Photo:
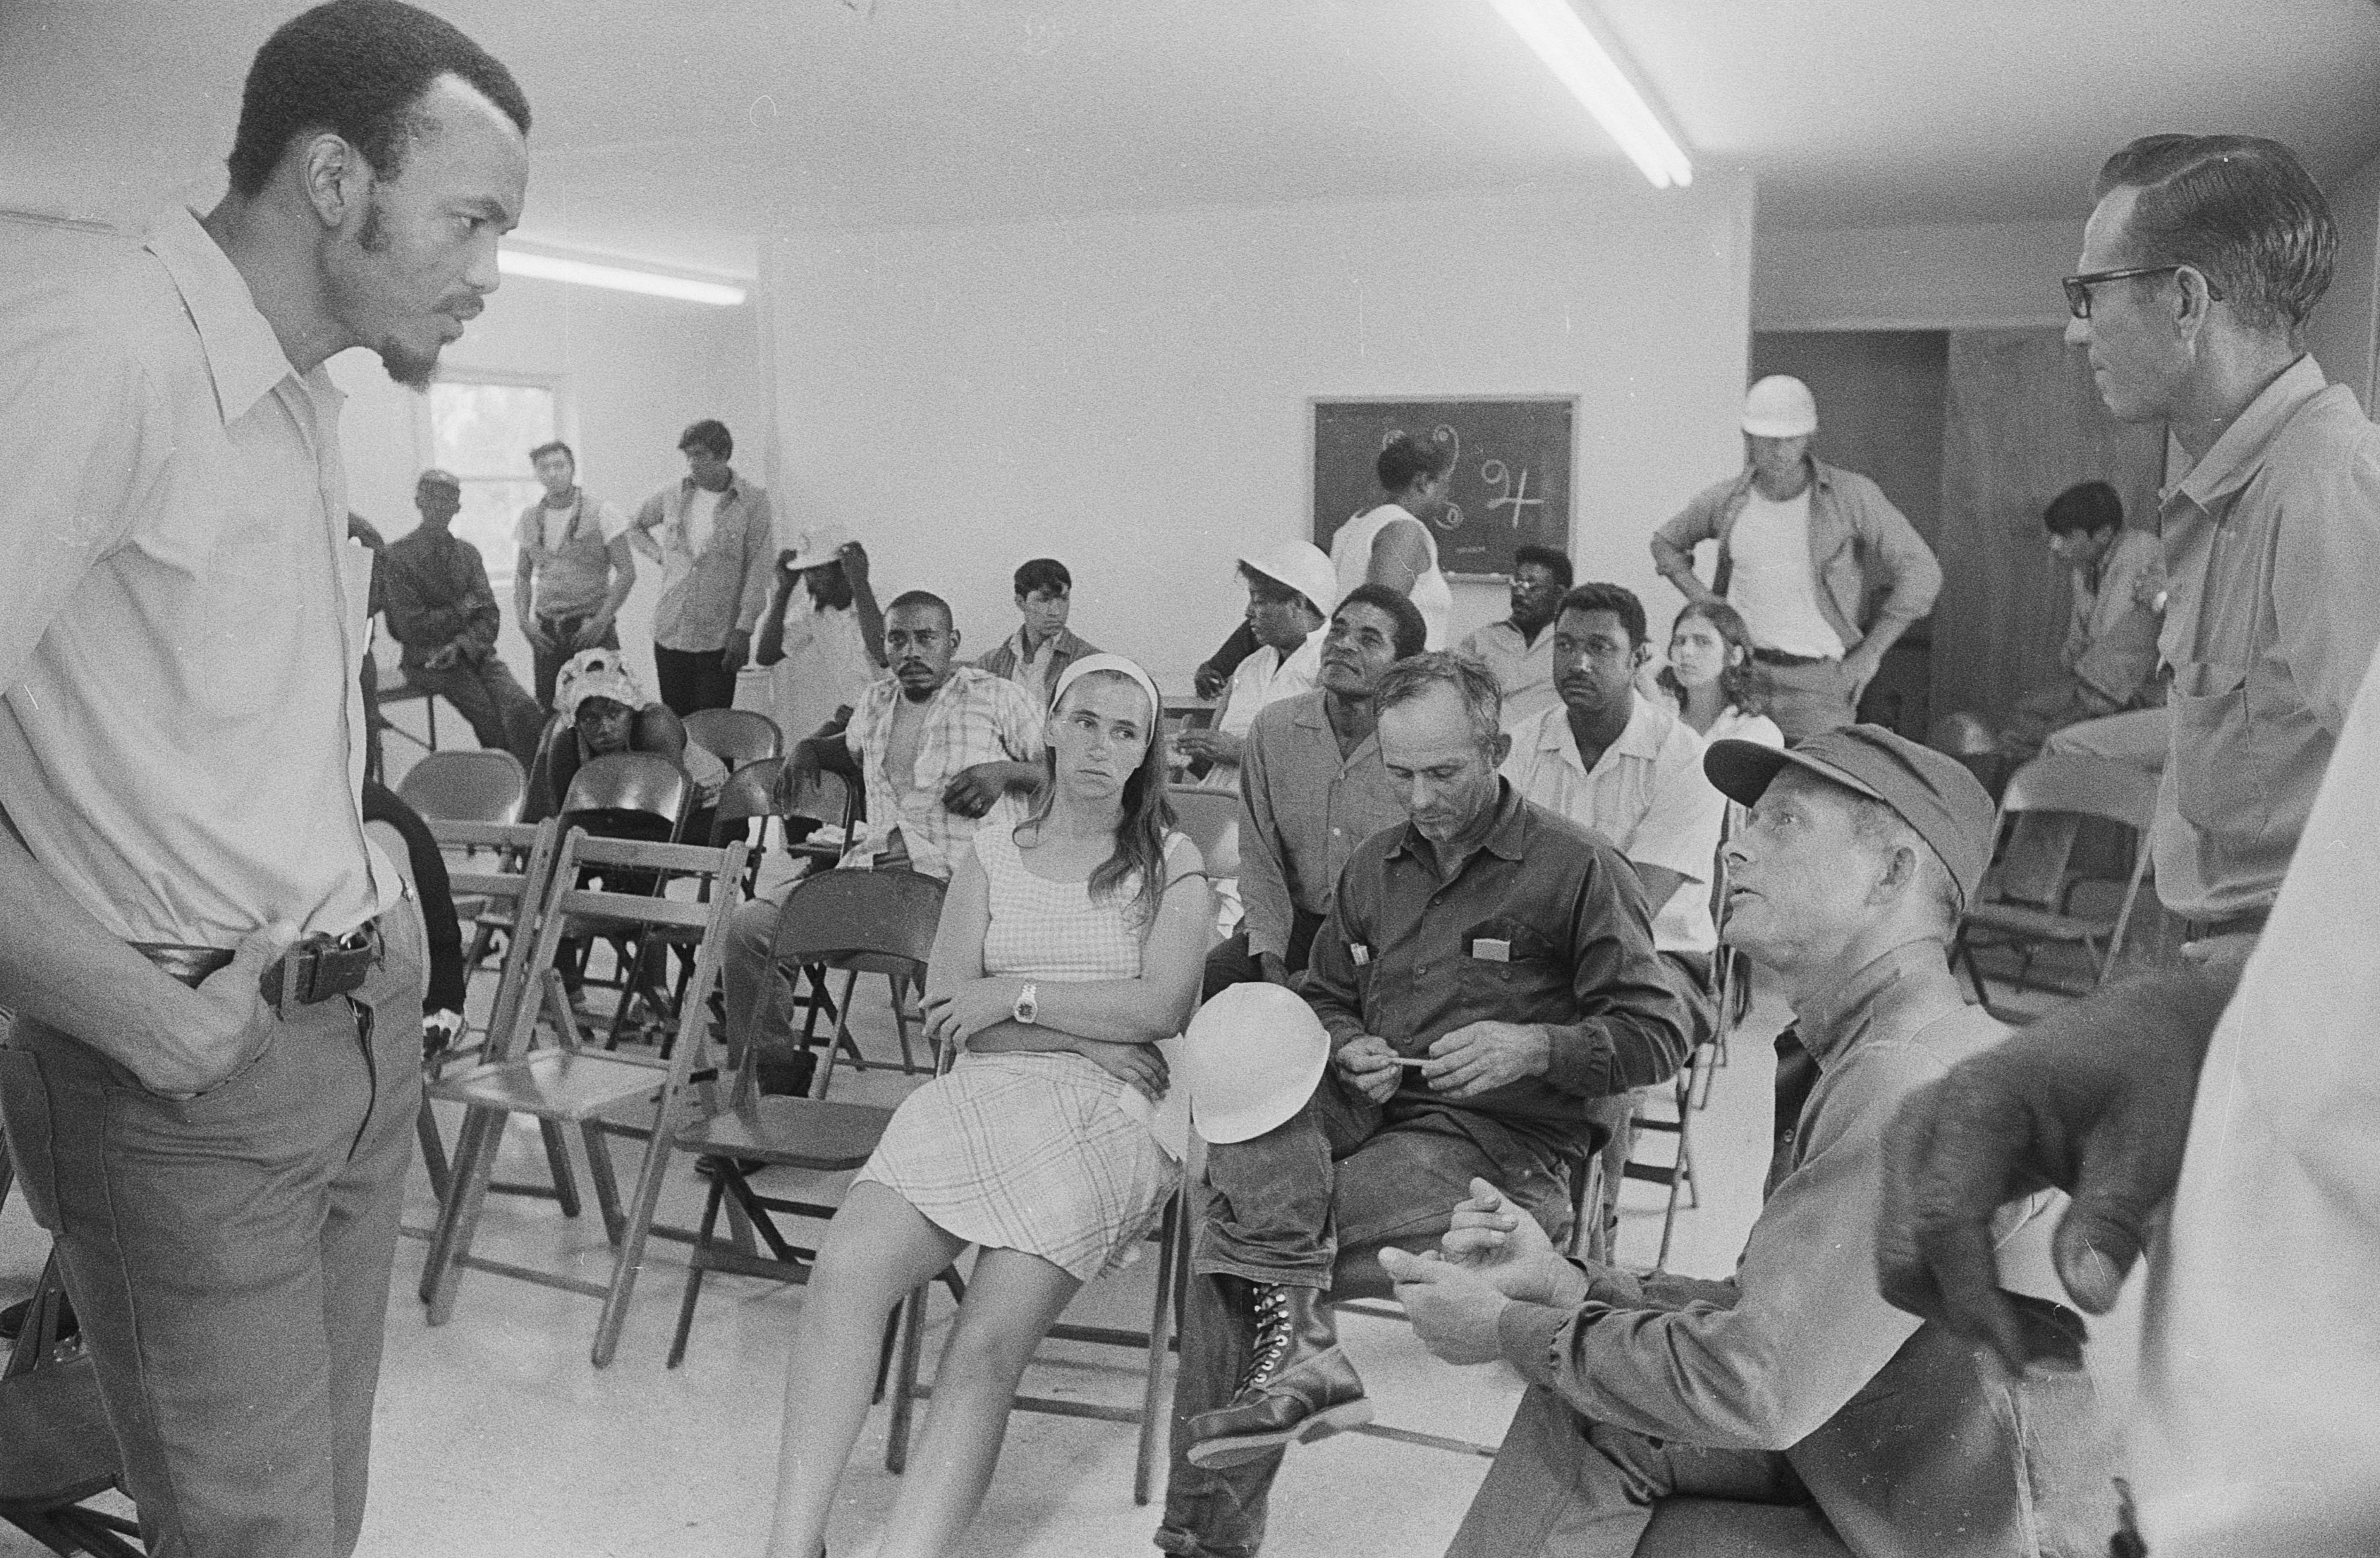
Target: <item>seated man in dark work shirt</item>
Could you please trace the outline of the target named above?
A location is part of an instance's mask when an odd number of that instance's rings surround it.
[[[534,761],[545,714],[494,651],[502,619],[479,552],[470,543],[451,535],[449,528],[461,505],[460,483],[448,472],[431,469],[419,477],[415,499],[422,518],[419,527],[386,548],[378,571],[390,628],[402,647],[402,663],[407,681],[445,698],[465,716],[481,748],[512,752],[526,771]]]
[[[1240,1556],[1256,1551],[1281,1446],[1368,1420],[1369,1407],[1322,1304],[1336,1284],[1386,1289],[1375,1252],[1434,1236],[1475,1175],[1493,1183],[1558,1232],[1570,1223],[1569,1170],[1601,1146],[1585,1103],[1670,1077],[1685,1056],[1685,1013],[1654,951],[1648,907],[1634,872],[1610,846],[1523,799],[1496,773],[1508,747],[1493,673],[1469,655],[1436,651],[1391,665],[1374,690],[1381,757],[1410,821],[1369,838],[1351,858],[1312,952],[1304,992],[1332,1039],[1333,1061],[1303,1110],[1271,1132],[1211,1149],[1177,1385],[1174,1461],[1158,1546],[1172,1553]]]

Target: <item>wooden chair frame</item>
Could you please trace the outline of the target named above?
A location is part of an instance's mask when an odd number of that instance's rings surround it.
[[[697,1092],[706,1114],[717,1109],[705,1005],[717,982],[735,894],[721,889],[739,869],[736,850],[602,839],[573,828],[557,854],[529,956],[542,984],[544,1015],[561,1041],[532,1049],[540,1006],[523,999],[483,1064],[432,1085],[435,1096],[469,1106],[425,1278],[433,1326],[449,1320],[464,1270],[479,1269],[602,1299],[590,1360],[600,1368],[613,1359],[647,1241],[653,1236],[693,1242],[692,1231],[654,1225],[654,1214],[686,1098]],[[579,1127],[614,1260],[607,1281],[596,1282],[474,1255],[471,1249],[504,1119],[516,1113]],[[553,957],[566,931],[593,925],[700,929],[694,968],[667,1059],[593,1050],[581,1041]],[[702,879],[710,890],[702,903],[578,888],[579,869],[589,865],[634,868]],[[633,1192],[622,1201],[606,1139],[616,1134],[645,1142]]]

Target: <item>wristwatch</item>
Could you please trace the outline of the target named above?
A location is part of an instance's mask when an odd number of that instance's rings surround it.
[[[1026,981],[1022,986],[1013,1005],[1013,1016],[1019,1024],[1033,1025],[1038,1021],[1038,986],[1033,981]]]

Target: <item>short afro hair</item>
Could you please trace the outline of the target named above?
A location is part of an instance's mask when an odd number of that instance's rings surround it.
[[[1604,612],[1615,615],[1625,629],[1632,646],[1643,646],[1647,640],[1648,627],[1645,611],[1639,598],[1631,590],[1616,583],[1592,582],[1567,590],[1558,606],[1557,616],[1573,612]]]
[[[531,117],[528,102],[508,69],[452,24],[403,0],[334,0],[299,14],[273,33],[255,56],[246,79],[239,120],[227,163],[232,192],[245,200],[261,194],[294,139],[327,130],[357,149],[378,180],[392,180],[400,174],[418,102],[437,79],[451,73],[484,95],[526,136]]]

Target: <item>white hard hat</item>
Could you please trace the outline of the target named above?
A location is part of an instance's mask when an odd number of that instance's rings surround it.
[[[828,523],[807,529],[797,539],[790,555],[780,565],[788,571],[796,572],[840,561],[842,549],[855,539],[848,528],[839,523]]]
[[[1337,604],[1337,572],[1329,556],[1311,542],[1289,541],[1262,551],[1241,554],[1240,563],[1305,595],[1320,617],[1328,621]]]
[[[1817,409],[1813,393],[1801,380],[1786,375],[1770,375],[1754,383],[1746,394],[1742,419],[1742,431],[1754,436],[1785,438],[1813,434],[1818,427]]]
[[[1312,1095],[1330,1054],[1329,1036],[1308,1003],[1287,988],[1265,981],[1231,985],[1199,1007],[1184,1034],[1182,1077],[1189,1088],[1192,1118],[1201,1137],[1211,1143],[1238,1143],[1263,1134],[1293,1117]]]

